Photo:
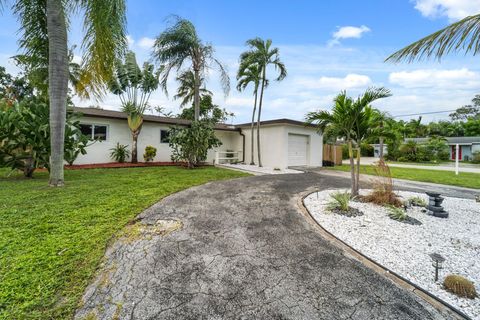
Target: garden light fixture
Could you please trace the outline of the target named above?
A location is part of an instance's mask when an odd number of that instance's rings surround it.
[[[437,253],[431,253],[430,256],[432,260],[432,266],[434,266],[435,270],[435,282],[439,281],[438,280],[438,273],[440,269],[443,269],[443,263],[445,260],[445,258],[439,254]]]

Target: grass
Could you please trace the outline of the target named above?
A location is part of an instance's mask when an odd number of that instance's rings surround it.
[[[36,178],[28,180],[18,175],[5,178],[6,171],[0,168],[0,319],[60,319],[71,318],[85,288],[92,279],[108,244],[137,214],[169,194],[210,181],[248,176],[241,172],[210,167],[192,170],[174,167],[151,167],[141,168],[74,170],[66,171],[66,186],[62,188],[51,188],[47,186],[47,172],[36,173]]]
[[[480,189],[480,174],[472,173],[460,172],[458,176],[452,171],[444,171],[423,169],[419,169],[395,167],[389,167],[393,178],[403,179],[416,181],[427,182],[449,185],[471,188]],[[374,174],[374,170],[373,166],[363,165],[360,169],[361,173],[373,175]],[[325,169],[331,170],[350,171],[350,166],[346,165],[331,167],[325,167]]]

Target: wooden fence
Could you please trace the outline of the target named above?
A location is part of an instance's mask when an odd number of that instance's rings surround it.
[[[323,147],[323,161],[329,161],[333,163],[335,164],[333,165],[341,165],[342,163],[342,146],[338,145],[324,144]]]

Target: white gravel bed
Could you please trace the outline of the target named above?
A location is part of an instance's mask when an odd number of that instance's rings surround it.
[[[411,225],[393,220],[388,217],[388,209],[374,204],[351,201],[350,206],[363,212],[364,216],[354,217],[348,217],[328,212],[325,206],[331,199],[329,194],[340,191],[348,191],[335,189],[316,192],[305,198],[304,204],[319,224],[340,239],[359,251],[393,271],[408,279],[433,294],[461,310],[474,319],[480,319],[480,298],[472,299],[460,298],[446,291],[442,287],[443,279],[450,274],[459,274],[474,282],[477,292],[480,293],[480,204],[474,200],[446,197],[442,205],[449,214],[449,218],[445,219],[434,217],[421,212],[422,208],[414,207],[408,209],[408,215],[420,221],[423,225]],[[444,269],[440,271],[438,283],[434,283],[434,268],[429,254],[437,252],[445,257]],[[428,195],[401,191],[397,193],[405,199],[415,196],[419,196],[428,201]],[[371,190],[361,190],[361,194],[366,194]]]
[[[275,170],[275,168],[267,167],[260,167],[256,165],[238,164],[221,164],[220,166],[246,171],[254,173],[263,174],[283,174],[298,173],[302,173],[301,171],[290,169],[283,169]]]

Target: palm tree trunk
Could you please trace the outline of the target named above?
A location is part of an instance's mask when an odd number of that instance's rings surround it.
[[[352,142],[351,140],[348,140],[348,144],[349,160],[350,164],[351,180],[351,195],[352,197],[355,196],[356,188],[355,167],[353,151]]]
[[[357,149],[357,161],[355,185],[355,194],[354,192],[353,196],[358,196],[359,194],[359,190],[360,186],[359,183],[360,179],[359,178],[360,170],[360,166],[361,150],[359,146]]]
[[[131,163],[138,163],[137,148],[138,137],[140,132],[140,129],[133,131],[132,132],[132,136],[133,140],[132,145],[132,150],[131,154],[132,158]]]
[[[380,149],[379,156],[381,160],[383,160],[384,154],[383,150],[384,148],[384,138],[382,137],[379,138],[380,141],[379,146],[380,144]]]
[[[49,45],[49,62],[48,66],[49,86],[49,111],[51,152],[50,157],[50,173],[49,186],[64,186],[64,143],[66,116],[66,110],[68,87],[68,59],[67,32],[64,9],[62,0],[46,0],[47,24],[47,29]]]
[[[197,121],[199,120],[200,112],[200,73],[199,71],[196,67],[194,70],[195,81],[194,90],[194,120]]]
[[[262,79],[261,91],[260,96],[258,112],[257,123],[257,144],[258,162],[258,166],[262,168],[261,155],[260,134],[260,128],[261,112],[263,101],[263,97],[265,85],[265,80],[266,66],[263,66]]]
[[[255,90],[254,106],[252,114],[251,129],[251,160],[250,165],[255,165],[254,158],[254,132],[255,118],[257,103],[258,89],[258,85],[257,83]]]

